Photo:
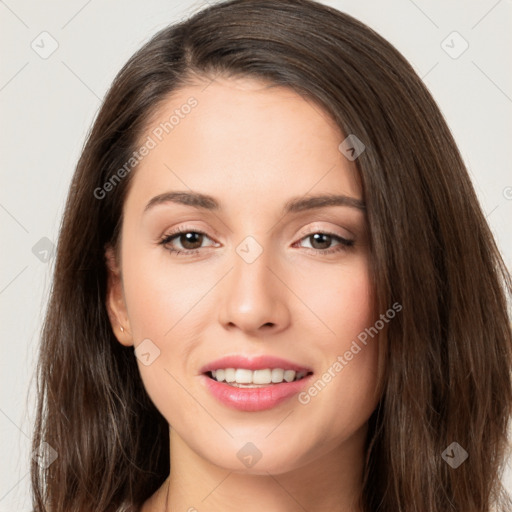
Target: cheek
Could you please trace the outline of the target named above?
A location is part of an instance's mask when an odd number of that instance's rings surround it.
[[[378,352],[378,329],[373,328],[378,317],[373,306],[374,295],[366,258],[360,258],[345,267],[341,266],[335,273],[331,269],[323,275],[317,273],[315,277],[315,293],[308,293],[308,304],[322,321],[322,334],[315,338],[319,356],[322,361],[321,370],[315,380],[302,398],[302,402],[310,412],[323,411],[315,416],[331,423],[334,432],[352,431],[363,423],[371,413],[377,402],[374,392],[377,384]],[[323,293],[319,293],[319,282],[325,282]]]
[[[331,293],[330,300],[326,312],[338,337],[345,339],[348,334],[352,336],[356,335],[373,321],[374,314],[373,307],[373,295],[366,268],[360,268],[346,273],[333,282],[333,289]]]
[[[178,265],[173,266],[169,260],[171,256],[163,249],[157,248],[151,255],[133,252],[126,259],[123,266],[124,272],[124,287],[127,306],[133,336],[136,343],[145,338],[150,338],[164,342],[172,337],[175,332],[187,324],[187,316],[196,306],[211,285],[205,282],[204,275],[200,272],[183,271]]]
[[[304,297],[304,301],[317,319],[321,322],[318,340],[328,352],[342,349],[345,344],[374,322],[373,294],[366,257],[358,255],[337,266],[318,266],[314,269],[303,273],[301,279],[297,280],[298,295]]]
[[[193,372],[197,368],[186,365],[202,331],[202,324],[204,303],[201,299],[215,283],[216,276],[212,274],[210,282],[204,278],[204,272],[194,272],[181,270],[177,265],[173,267],[167,259],[171,257],[163,250],[158,249],[149,254],[147,250],[138,252],[134,243],[123,259],[123,270],[124,290],[132,335],[136,347],[145,343],[150,356],[150,364],[142,357],[138,358],[137,363],[144,386],[154,404],[171,424],[172,411],[185,409],[189,411],[194,410],[197,405],[183,387],[184,380],[188,371]],[[200,409],[195,413],[200,416]]]

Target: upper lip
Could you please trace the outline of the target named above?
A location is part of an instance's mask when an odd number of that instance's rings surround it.
[[[213,361],[203,366],[200,371],[202,373],[206,373],[214,370],[230,368],[256,370],[272,368],[280,368],[284,370],[293,370],[297,372],[313,372],[310,368],[281,358],[268,355],[253,357],[249,358],[245,356],[237,355],[231,355]]]

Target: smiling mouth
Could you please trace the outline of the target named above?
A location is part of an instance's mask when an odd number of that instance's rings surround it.
[[[293,370],[285,370],[281,368],[271,368],[256,370],[252,370],[241,368],[226,368],[224,369],[219,369],[206,372],[205,375],[214,381],[238,388],[258,388],[271,386],[298,381],[314,373],[305,371],[297,372]]]

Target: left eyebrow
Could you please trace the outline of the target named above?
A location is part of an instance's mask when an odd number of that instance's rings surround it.
[[[362,200],[352,197],[344,195],[326,194],[314,196],[299,196],[291,199],[286,202],[283,208],[282,214],[295,213],[307,210],[316,209],[332,206],[345,206],[355,208],[359,210],[365,210],[366,206]],[[194,192],[184,192],[174,191],[161,194],[154,197],[149,201],[144,209],[144,213],[157,205],[172,202],[212,211],[216,211],[220,210],[220,203],[212,196]]]
[[[321,208],[331,206],[347,206],[361,210],[365,210],[366,206],[362,200],[352,197],[344,195],[324,194],[325,195],[309,196],[305,196],[294,198],[286,202],[282,213],[293,213],[311,209]]]

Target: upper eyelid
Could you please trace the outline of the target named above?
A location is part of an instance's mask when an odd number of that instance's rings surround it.
[[[297,216],[284,224],[279,221],[270,226],[272,231],[276,230],[279,232],[291,230],[296,231],[296,229],[292,226],[313,224],[315,226],[321,223],[327,223],[336,226],[327,228],[328,231],[334,232],[341,229],[342,233],[336,235],[345,238],[349,237],[358,238],[364,234],[368,228],[366,215],[362,212],[353,208],[345,208],[351,212],[346,211],[343,215],[339,216],[339,212],[334,213],[321,209],[315,212],[311,211],[302,211],[297,213]],[[174,229],[178,229],[189,222],[197,222],[208,225],[207,229],[214,237],[221,238],[222,227],[220,231],[215,226],[216,222],[212,224],[209,220],[208,216],[204,217],[201,213],[197,219],[182,219],[181,224],[179,221],[174,225],[179,227]],[[232,234],[232,229],[222,222],[227,230]],[[195,232],[196,230],[205,231],[202,228],[194,228]],[[277,226],[281,224],[280,228]]]

